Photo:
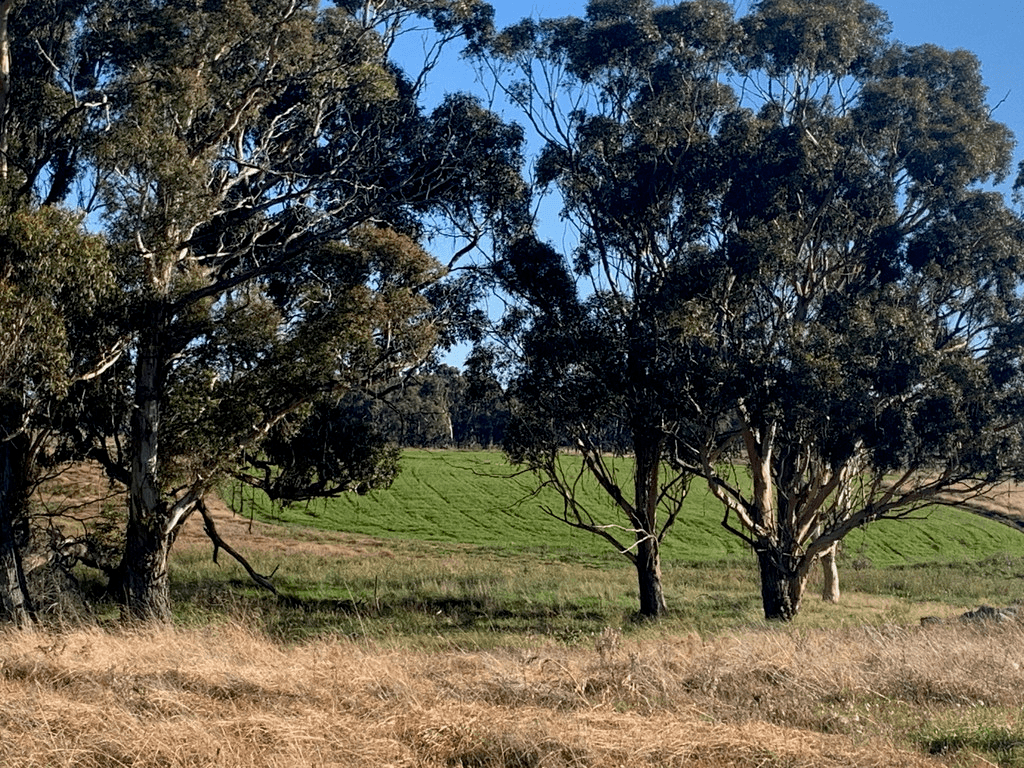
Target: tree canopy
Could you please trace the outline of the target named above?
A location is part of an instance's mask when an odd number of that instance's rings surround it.
[[[578,507],[551,457],[567,446],[583,452],[586,466],[624,515],[638,543],[661,540],[683,494],[691,478],[700,478],[723,504],[725,528],[749,542],[759,559],[766,617],[788,619],[796,615],[810,566],[853,528],[883,517],[901,517],[953,492],[972,494],[1021,470],[1021,224],[1000,195],[982,187],[1007,175],[1013,137],[990,113],[977,59],[968,52],[894,43],[884,12],[868,2],[762,0],[736,20],[728,4],[698,0],[671,5],[603,0],[589,3],[585,18],[522,22],[493,36],[485,65],[544,143],[535,161],[534,189],[557,191],[563,218],[578,236],[571,251],[562,253],[527,231],[506,240],[494,273],[515,307],[500,329],[513,390],[522,407],[513,430],[512,455],[542,471],[566,496],[565,521],[609,538],[635,562],[642,549],[609,536],[607,522]],[[623,488],[604,469],[606,451],[629,451],[636,459],[635,488]],[[658,613],[646,596],[641,572],[641,612]]]
[[[352,392],[380,395],[383,383],[411,374],[430,360],[436,344],[455,339],[466,291],[422,245],[437,227],[460,238],[463,251],[477,242],[503,199],[516,193],[520,130],[506,125],[471,96],[451,94],[430,112],[421,107],[422,72],[404,70],[390,58],[392,46],[414,20],[426,20],[434,38],[421,63],[424,72],[436,63],[437,52],[487,19],[486,5],[442,1],[369,7],[268,0],[195,3],[190,0],[108,1],[86,4],[60,3],[62,23],[27,24],[37,10],[13,5],[9,42],[19,50],[39,49],[11,71],[7,122],[9,168],[23,195],[57,205],[73,191],[104,239],[111,259],[125,353],[94,390],[79,393],[89,407],[75,426],[77,443],[129,489],[125,551],[113,582],[132,616],[163,618],[169,613],[165,560],[179,528],[226,472],[242,475],[280,497],[299,498],[388,483],[394,472],[391,452],[340,440],[337,405]],[[59,37],[60,46],[46,48],[47,35]]]
[[[990,186],[1008,177],[1013,137],[992,115],[976,57],[967,52],[900,44],[881,8],[863,0],[760,0],[741,16],[722,0],[590,0],[583,18],[529,19],[495,31],[490,8],[477,0],[318,4],[312,0],[50,0],[34,4],[5,0],[0,15],[0,602],[20,622],[28,615],[18,551],[34,460],[91,456],[129,490],[124,548],[111,580],[131,617],[168,617],[167,557],[178,531],[222,477],[233,477],[284,501],[386,487],[398,469],[386,430],[414,443],[503,440],[508,452],[559,492],[562,504],[546,512],[605,539],[635,565],[643,616],[664,612],[660,550],[694,481],[722,502],[724,529],[748,542],[759,561],[765,616],[788,620],[798,612],[809,569],[857,526],[910,514],[937,500],[956,502],[1024,472],[1022,221]],[[452,93],[427,110],[422,88],[445,47],[461,40],[524,127],[508,123],[477,96]],[[474,296],[487,279],[507,303],[490,339],[473,352],[464,378],[436,363],[435,349],[482,334]],[[584,505],[559,453],[580,452],[579,468],[604,489],[615,515]],[[570,233],[563,248],[544,241],[532,213],[545,195],[556,202]],[[418,66],[399,66],[393,51],[407,30],[428,34]],[[459,270],[469,252],[494,247],[487,270]],[[608,457],[630,454],[634,473],[624,478]],[[427,249],[443,239],[454,253],[443,261]],[[540,145],[524,179],[526,138]]]

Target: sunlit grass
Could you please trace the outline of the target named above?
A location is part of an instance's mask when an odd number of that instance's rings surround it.
[[[456,632],[423,633],[418,641],[402,643],[393,635],[345,637],[333,634],[284,643],[262,630],[260,612],[236,604],[208,619],[177,626],[113,627],[0,633],[2,713],[0,725],[0,764],[76,768],[108,766],[325,766],[355,768],[371,765],[596,768],[796,768],[876,768],[941,766],[1020,766],[1024,691],[1024,633],[1019,623],[909,627],[888,624],[817,627],[752,623],[708,635],[665,625],[606,625],[570,636],[504,635],[501,642],[474,649]]]
[[[820,573],[813,573],[801,612],[790,625],[763,621],[754,557],[742,548],[723,558],[686,559],[681,548],[666,553],[663,574],[670,612],[658,623],[637,621],[636,573],[620,554],[567,541],[557,525],[543,545],[470,539],[471,525],[452,526],[460,541],[427,540],[401,535],[343,534],[291,524],[259,529],[251,540],[237,523],[231,542],[277,584],[281,597],[259,591],[227,555],[212,563],[209,544],[194,536],[180,538],[172,554],[171,577],[176,626],[126,630],[116,620],[116,608],[100,608],[108,627],[0,636],[5,702],[18,715],[0,722],[0,759],[11,765],[321,765],[627,766],[878,766],[1020,766],[1024,678],[1022,624],[967,625],[956,619],[968,607],[1024,601],[1024,556],[1014,549],[981,556],[963,550],[965,533],[941,531],[958,518],[941,514],[890,529],[885,548],[850,542],[841,556],[842,602],[834,606],[819,599]],[[932,563],[887,557],[885,552],[928,552],[899,540],[918,525],[933,526],[922,540],[945,540]],[[921,627],[924,615],[948,620]]]
[[[179,546],[172,559],[172,585],[179,618],[186,623],[203,622],[216,615],[245,615],[273,636],[291,641],[314,636],[335,635],[425,646],[453,644],[476,649],[546,637],[572,645],[607,626],[623,626],[628,633],[645,631],[636,616],[638,598],[635,571],[623,558],[598,566],[586,558],[574,562],[527,552],[513,558],[487,547],[393,540],[355,555],[340,557],[255,550],[248,553],[254,568],[273,576],[282,598],[258,590],[239,566],[226,558],[214,566],[207,547]],[[820,600],[820,574],[813,572],[797,624],[804,627],[899,624],[912,625],[925,615],[950,617],[983,603],[1005,605],[1024,598],[1023,559],[998,556],[977,562],[882,567],[842,564],[843,599],[838,606]],[[662,575],[670,612],[660,624],[663,631],[709,635],[763,623],[756,567],[752,556],[711,563],[667,562]],[[245,551],[244,536],[236,545]]]
[[[391,489],[281,508],[250,492],[226,490],[225,497],[238,512],[270,522],[361,534],[389,540],[407,540],[474,545],[492,549],[496,554],[515,557],[527,552],[549,559],[584,560],[613,568],[621,558],[604,540],[571,528],[544,513],[544,509],[561,509],[554,492],[535,493],[537,479],[517,472],[499,452],[435,451],[407,451],[403,456],[401,473]],[[853,532],[843,544],[848,559],[881,566],[977,560],[997,555],[1024,557],[1024,535],[1005,525],[962,510],[939,506],[906,521],[880,521]],[[666,563],[749,561],[749,550],[743,542],[722,529],[722,507],[699,482],[693,482],[681,517],[666,539],[663,552]],[[584,480],[578,485],[581,498],[607,522],[621,522],[608,499],[594,482]],[[613,462],[626,486],[633,465],[627,457]],[[565,457],[567,472],[574,472],[578,457]]]

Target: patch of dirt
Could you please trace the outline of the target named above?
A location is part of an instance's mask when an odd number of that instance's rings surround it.
[[[952,503],[957,503],[975,514],[991,519],[1022,531],[1024,531],[1024,484],[1013,482],[1007,482],[999,485],[982,495],[973,495],[968,498],[951,494],[948,501]]]
[[[374,557],[393,557],[387,542],[351,534],[321,531],[294,526],[275,525],[252,520],[235,513],[217,493],[209,493],[206,504],[221,537],[244,555],[259,552],[312,555],[335,558]],[[57,476],[47,482],[36,496],[36,500],[55,525],[60,526],[69,536],[81,535],[101,514],[124,516],[126,488],[118,484],[111,484],[98,463],[84,462],[67,467]],[[175,546],[211,547],[201,516],[196,512],[185,524]]]
[[[253,520],[235,513],[217,493],[210,493],[206,499],[206,504],[220,536],[232,546],[244,552],[266,552],[270,553],[314,555],[338,558],[371,557],[392,557],[393,553],[383,541],[351,534],[322,531],[294,526],[276,525]],[[177,543],[198,546],[212,546],[204,528],[202,519],[197,513],[185,524]]]

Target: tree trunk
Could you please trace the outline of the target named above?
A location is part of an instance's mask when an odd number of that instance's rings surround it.
[[[774,547],[766,547],[758,550],[762,600],[765,618],[770,621],[791,621],[798,613],[807,577],[801,574],[794,568],[788,565],[789,557]]]
[[[636,565],[638,576],[640,599],[640,615],[646,618],[656,618],[664,614],[667,609],[662,586],[660,562],[660,547],[656,539],[648,537],[644,540],[638,542]]]
[[[23,459],[23,452],[19,450],[19,444],[23,442],[23,435],[12,439],[0,440],[0,611],[0,621],[9,622],[21,627],[31,624],[31,609],[21,559],[18,532],[19,522],[23,521],[26,510],[26,463]]]
[[[827,602],[838,603],[840,599],[840,594],[839,577],[837,563],[837,553],[839,544],[837,541],[833,546],[824,552],[821,558],[823,571],[823,578],[822,599]]]
[[[159,466],[160,428],[165,372],[161,343],[159,310],[151,312],[152,320],[143,330],[136,362],[134,407],[131,420],[131,469],[125,550],[120,571],[120,584],[116,585],[118,596],[124,600],[127,615],[133,619],[165,621],[171,617],[167,564],[172,537],[168,527],[168,511],[159,482]]]
[[[660,543],[657,537],[657,511],[661,449],[660,434],[653,435],[637,430],[634,434],[635,472],[635,507],[637,518],[633,522],[637,530],[636,564],[640,595],[640,615],[646,618],[657,618],[665,613],[666,608],[661,579],[660,556]]]
[[[0,179],[6,181],[8,177],[8,157],[9,142],[7,126],[9,108],[8,104],[11,90],[11,66],[9,28],[9,22],[14,0],[0,0]]]
[[[167,565],[170,547],[170,542],[158,526],[148,528],[137,521],[137,517],[133,512],[129,520],[121,578],[126,617],[142,621],[168,621],[171,617],[171,606]]]

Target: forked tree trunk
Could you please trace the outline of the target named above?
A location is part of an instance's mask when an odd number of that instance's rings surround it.
[[[30,603],[23,571],[17,533],[18,522],[26,511],[25,477],[26,465],[23,452],[20,448],[21,437],[0,441],[0,612],[0,620],[21,627],[31,624],[32,620]]]
[[[839,577],[837,563],[837,554],[839,543],[837,542],[822,554],[821,558],[823,573],[823,578],[822,599],[827,602],[838,603],[840,599],[840,592]]]
[[[806,575],[787,565],[789,558],[775,547],[763,547],[758,552],[762,599],[765,618],[770,621],[791,621],[798,613],[806,582]]]

